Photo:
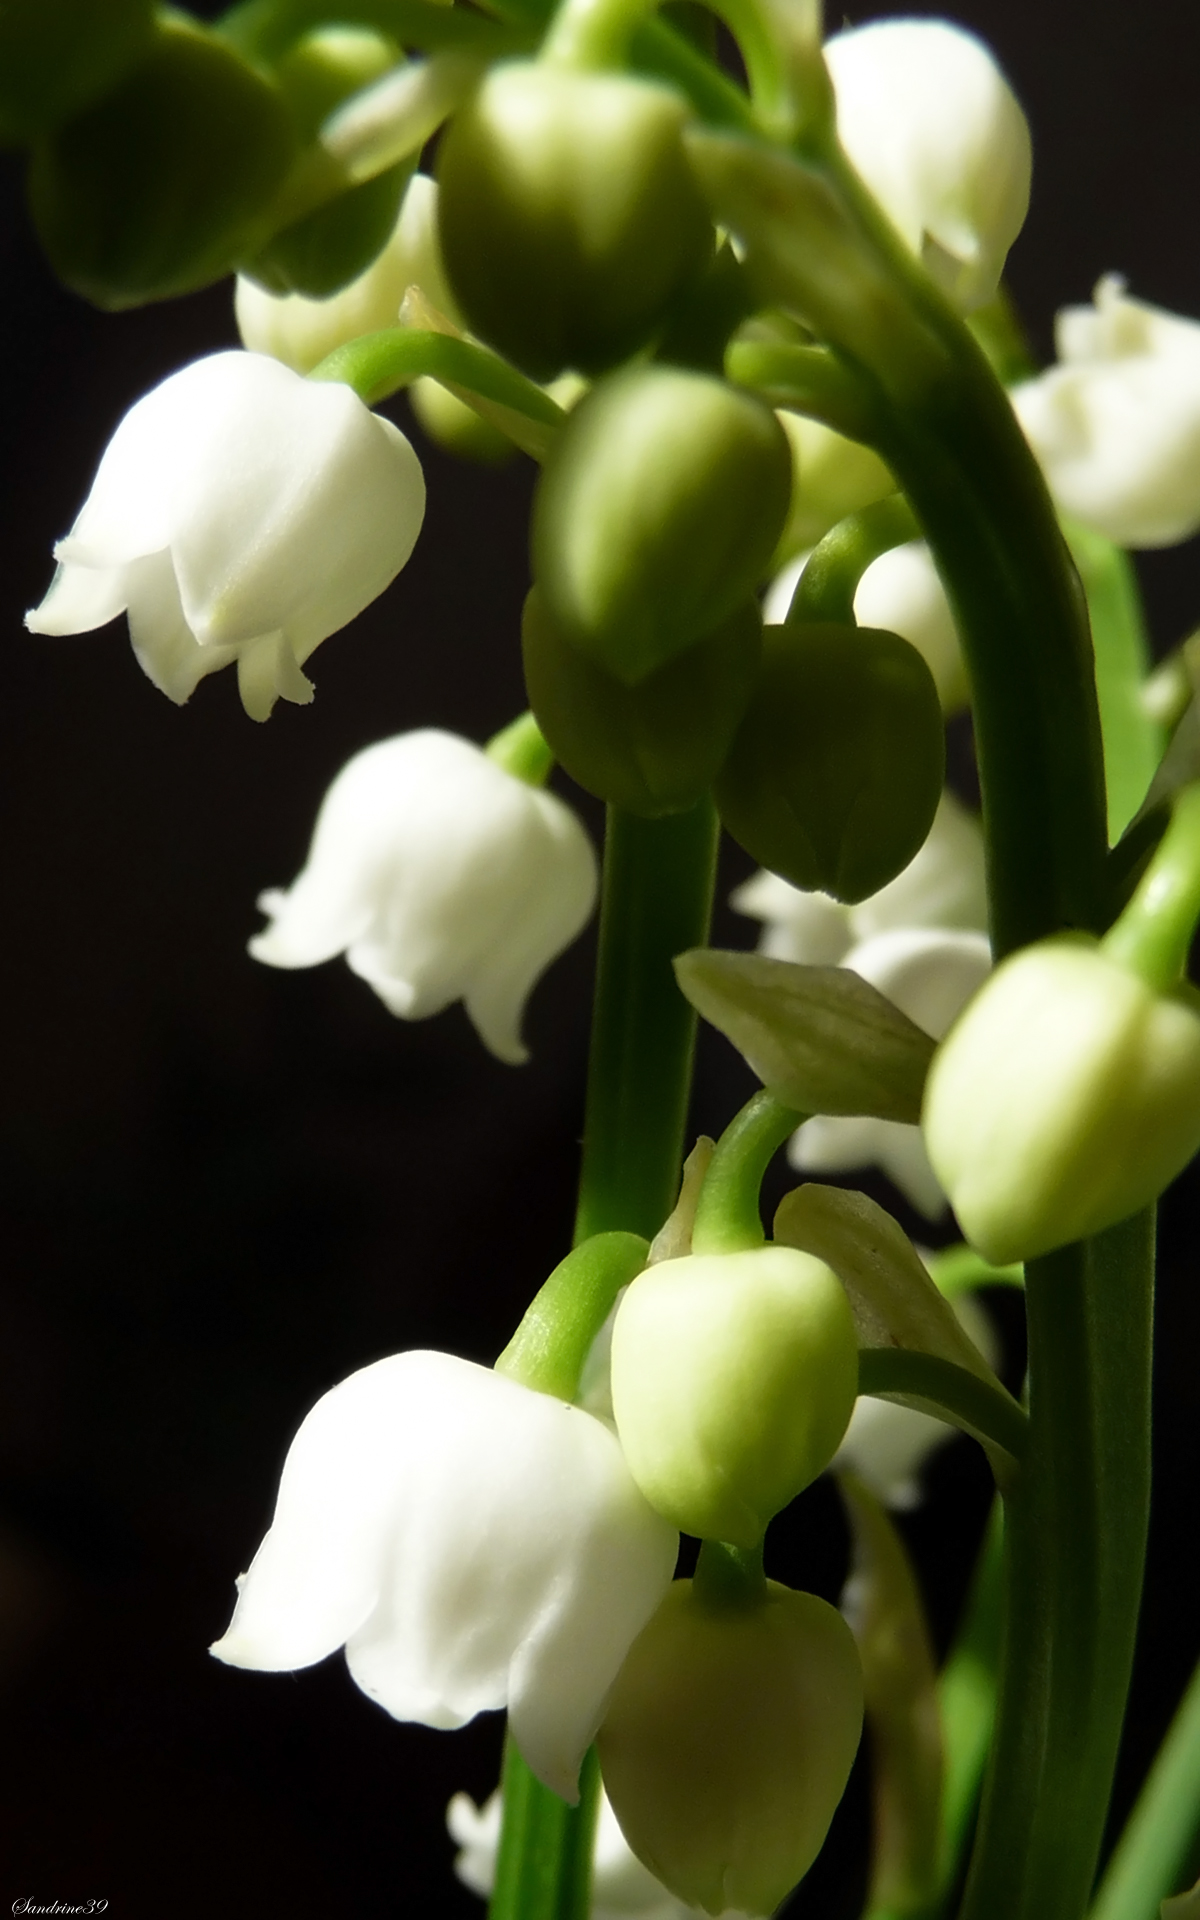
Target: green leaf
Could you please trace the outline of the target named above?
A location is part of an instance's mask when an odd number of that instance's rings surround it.
[[[1096,685],[1102,731],[1108,803],[1109,842],[1115,844],[1141,806],[1163,753],[1163,730],[1144,705],[1142,690],[1151,665],[1136,577],[1129,556],[1102,535],[1071,522],[1064,530],[1087,597],[1093,639]]]
[[[864,1115],[912,1123],[919,1121],[924,1082],[936,1043],[874,988],[846,968],[804,966],[756,955],[699,948],[676,957],[674,965],[680,988],[689,1002],[741,1052],[771,1094],[786,1105],[808,1114]]]

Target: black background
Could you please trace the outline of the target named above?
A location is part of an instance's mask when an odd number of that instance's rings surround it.
[[[484,473],[425,449],[429,513],[413,560],[385,597],[315,656],[316,704],[250,723],[225,672],[178,712],[139,673],[121,624],[72,639],[30,637],[19,617],[46,589],[51,541],[70,525],[109,433],[131,401],[185,360],[235,341],[228,287],[130,315],[100,315],[57,287],[42,265],[22,211],[19,164],[4,161],[0,677],[0,901],[4,917],[0,1063],[0,1823],[0,1910],[16,1899],[107,1899],[112,1916],[480,1914],[451,1878],[443,1806],[458,1787],[483,1797],[495,1782],[500,1729],[494,1716],[455,1736],[395,1725],[350,1684],[339,1657],[297,1677],[234,1673],[206,1656],[269,1515],[282,1452],[315,1395],[353,1368],[400,1348],[429,1344],[490,1361],[567,1241],[577,1160],[591,949],[583,940],[536,991],[527,1023],[534,1061],[515,1071],[485,1055],[459,1008],[425,1025],[398,1024],[342,964],[286,975],[248,961],[256,892],[297,872],[321,792],[350,752],[384,734],[432,722],[482,739],[523,706],[516,647],[530,464]],[[1184,0],[972,0],[952,11],[993,41],[1030,113],[1035,143],[1034,209],[1011,260],[1011,281],[1043,355],[1056,305],[1084,299],[1101,271],[1124,271],[1135,294],[1200,315],[1195,80],[1200,33]],[[1200,1645],[1195,1364],[1199,1327],[1191,1223],[1200,1189],[1191,1174],[1165,1204],[1155,1520],[1142,1644],[1118,1797],[1127,1804]],[[987,1506],[987,1476],[965,1442],[941,1456],[928,1505],[908,1525],[945,1638]],[[772,1571],[835,1598],[846,1552],[833,1497],[820,1485],[774,1530]],[[824,1920],[853,1914],[864,1805],[857,1780],[830,1848],[790,1910]],[[1192,546],[1146,560],[1143,573],[1160,651],[1200,616],[1200,565]],[[715,1132],[751,1087],[741,1063],[711,1034],[702,1044],[694,1124]],[[748,945],[748,926],[723,913],[718,939]]]

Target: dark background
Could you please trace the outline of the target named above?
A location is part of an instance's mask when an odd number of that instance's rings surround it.
[[[0,894],[5,921],[0,1019],[0,1697],[0,1901],[107,1898],[111,1915],[481,1913],[451,1878],[442,1811],[453,1790],[491,1791],[500,1741],[495,1716],[454,1737],[396,1725],[351,1686],[339,1657],[296,1677],[235,1673],[207,1658],[266,1522],[287,1440],[315,1396],[355,1366],[424,1343],[490,1361],[568,1238],[577,1158],[591,950],[584,940],[536,991],[528,1019],[533,1063],[513,1071],[483,1053],[459,1008],[420,1026],[397,1023],[341,963],[292,975],[256,966],[245,955],[257,891],[295,875],[323,788],[351,751],[387,733],[433,722],[483,739],[523,705],[516,647],[530,465],[483,473],[425,449],[429,514],[413,560],[384,598],[315,656],[316,703],[255,726],[241,713],[232,672],[213,678],[178,712],[143,679],[120,624],[76,639],[32,638],[19,619],[49,582],[51,541],[70,525],[110,431],[131,401],[188,358],[235,341],[228,288],[126,316],[99,315],[52,283],[22,214],[19,165],[3,168],[3,504]],[[1043,355],[1056,305],[1085,298],[1101,271],[1124,271],[1135,294],[1200,315],[1195,78],[1200,31],[1185,0],[972,0],[952,11],[993,41],[1030,113],[1036,151],[1033,213],[1012,257],[1011,281]],[[1200,1645],[1194,1365],[1199,1328],[1190,1227],[1200,1190],[1190,1175],[1165,1205],[1156,1507],[1143,1639],[1118,1798],[1127,1804]],[[963,1442],[935,1467],[932,1500],[909,1525],[941,1637],[949,1631],[987,1503],[986,1473]],[[772,1571],[836,1597],[846,1550],[832,1495],[816,1487],[777,1530]],[[852,1915],[863,1808],[860,1782],[793,1912],[826,1920]],[[1200,615],[1200,564],[1189,546],[1144,564],[1155,642],[1163,650]],[[711,1034],[702,1045],[695,1125],[715,1132],[750,1088],[740,1062]],[[718,938],[749,945],[749,927],[725,914]]]

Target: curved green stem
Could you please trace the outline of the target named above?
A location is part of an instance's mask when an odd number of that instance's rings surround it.
[[[859,1394],[900,1397],[907,1401],[920,1400],[925,1409],[1000,1449],[1018,1464],[1024,1459],[1029,1442],[1028,1418],[1015,1400],[980,1376],[940,1356],[890,1347],[859,1350]]]
[[[495,1363],[495,1369],[539,1391],[573,1402],[589,1352],[621,1289],[644,1269],[650,1249],[647,1238],[618,1231],[595,1235],[574,1248],[553,1271],[528,1308],[514,1336]]]
[[[804,567],[790,605],[785,624],[789,626],[810,621],[827,621],[855,625],[854,598],[859,583],[868,566],[882,554],[919,536],[920,529],[905,497],[895,493],[842,520],[820,541]]]
[[[694,1591],[710,1608],[719,1609],[761,1604],[766,1592],[762,1543],[752,1549],[742,1549],[723,1542],[704,1540],[701,1545],[694,1577]]]
[[[876,436],[875,416],[861,385],[848,370],[824,348],[746,338],[734,339],[725,355],[725,373],[732,383],[753,389],[774,407],[806,414],[850,438],[870,443]]]
[[[487,349],[453,335],[435,331],[397,327],[364,335],[332,351],[308,374],[310,379],[345,382],[371,407],[422,377],[432,377],[467,399],[476,396],[529,425],[521,442],[530,453],[544,452],[567,415],[549,395]]]
[[[1183,979],[1200,909],[1200,783],[1184,789],[1176,799],[1168,827],[1130,901],[1101,944],[1108,956],[1142,977],[1157,992],[1170,992]]]
[[[489,758],[526,784],[536,787],[544,786],[555,764],[554,755],[543,735],[532,712],[526,711],[490,739],[484,749]]]
[[[808,1116],[797,1112],[762,1089],[743,1107],[718,1140],[700,1192],[692,1234],[692,1252],[699,1254],[727,1253],[760,1247],[766,1241],[760,1214],[759,1194],[763,1177],[774,1154]]]
[[[1157,1920],[1160,1902],[1178,1888],[1200,1828],[1200,1668],[1198,1664],[1111,1859],[1090,1912],[1089,1920]]]

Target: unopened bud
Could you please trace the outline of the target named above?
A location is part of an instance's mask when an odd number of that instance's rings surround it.
[[[851,1312],[842,1284],[823,1262],[788,1247],[768,1246],[737,1253],[692,1256],[654,1264],[632,1284],[617,1313],[612,1346],[612,1396],[616,1423],[631,1471],[649,1502],[685,1532],[751,1549],[761,1540],[769,1520],[828,1466],[848,1426],[858,1387],[857,1341]]]
[[[443,244],[453,286],[472,329],[539,381],[570,367],[596,374],[627,358],[659,323],[672,297],[701,270],[714,245],[711,221],[684,157],[681,135],[687,112],[683,99],[662,85],[617,74],[571,72],[536,63],[516,62],[497,66],[451,123],[438,156]]]
[[[1027,1259],[1109,1227],[1155,1199],[1200,1147],[1200,1003],[1189,986],[1162,995],[1083,936],[1064,936],[1024,949],[1003,962],[970,1003],[935,1057],[927,1083],[923,1119],[926,1148],[969,1241],[995,1266]]]
[[[714,792],[726,829],[759,863],[802,889],[821,891],[849,903],[860,902],[895,878],[916,854],[929,831],[941,795],[944,767],[944,733],[936,686],[927,664],[907,640],[883,630],[816,622],[766,629],[760,680]]]
[[[863,1702],[861,1667],[851,1632],[837,1611],[819,1598],[767,1582],[757,1603],[713,1605],[692,1581],[678,1581],[635,1641],[616,1681],[597,1743],[606,1791],[631,1850],[677,1898],[714,1916],[732,1909],[754,1916],[770,1914],[813,1864],[846,1785],[861,1733]]]
[[[533,509],[532,548],[535,581],[564,640],[627,686],[635,686],[727,619],[755,590],[766,569],[787,509],[792,469],[786,439],[772,411],[755,398],[707,375],[657,365],[622,371],[599,384],[577,407],[558,436],[542,475]]]

